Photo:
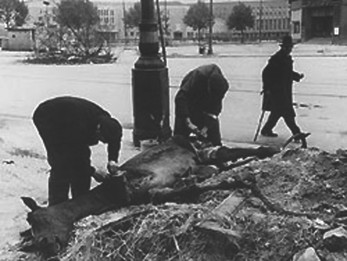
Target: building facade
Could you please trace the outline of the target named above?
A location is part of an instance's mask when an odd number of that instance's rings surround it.
[[[120,39],[124,39],[125,35],[124,25],[123,20],[125,3],[123,7],[122,3],[106,2],[99,2],[93,3],[96,5],[98,14],[100,20],[99,24],[98,29],[99,34],[102,35],[105,40],[110,43],[119,41]]]
[[[248,28],[244,33],[244,37],[246,41],[265,40],[277,40],[290,32],[290,12],[288,0],[256,0],[243,2],[252,8],[255,24],[253,28]],[[115,43],[123,41],[132,41],[136,42],[139,36],[139,32],[138,28],[125,28],[123,21],[124,13],[135,4],[128,1],[95,0],[91,0],[97,8],[100,21],[98,31],[108,43]],[[179,41],[186,40],[197,40],[198,32],[184,24],[183,19],[191,5],[176,1],[160,1],[161,12],[168,17],[168,28],[166,38]],[[232,41],[238,41],[240,38],[240,32],[233,30],[227,28],[226,22],[233,9],[239,2],[227,2],[215,2],[213,6],[214,21],[213,30],[213,36],[215,40]],[[46,23],[54,24],[54,10],[60,0],[27,0],[25,1],[29,8],[29,24],[32,25]],[[201,32],[203,38],[208,36],[208,27]],[[205,0],[206,3],[209,7],[209,0]]]
[[[291,8],[291,25],[293,38],[297,41],[307,41],[316,38],[326,38],[334,44],[347,44],[347,0],[290,0]]]
[[[244,2],[245,5],[251,7],[253,16],[255,21],[253,28],[247,28],[244,33],[245,39],[250,41],[261,40],[277,40],[290,33],[290,10],[288,0],[261,0],[259,1],[250,1]],[[224,22],[224,27],[221,31],[219,28],[213,29],[217,37],[225,38],[227,40],[237,40],[241,38],[240,32],[233,30],[227,30],[226,22],[234,7],[239,2],[227,2],[223,3],[214,3],[214,15],[216,19],[220,19]]]
[[[255,19],[255,24],[253,28],[248,28],[244,33],[245,40],[254,41],[260,38],[263,40],[278,40],[284,35],[290,33],[290,12],[288,0],[255,0],[245,2],[246,5],[251,7],[253,11],[253,15]],[[138,28],[124,28],[123,17],[126,10],[133,6],[133,3],[127,3],[124,0],[123,3],[98,0],[92,0],[97,7],[100,19],[100,33],[110,34],[109,41],[133,40],[137,39],[139,34]],[[160,1],[161,12],[168,17],[168,28],[166,37],[172,40],[182,41],[185,40],[197,40],[198,32],[184,24],[183,19],[192,4],[186,4],[176,1]],[[226,22],[234,7],[239,2],[216,2],[213,6],[214,21],[213,30],[213,36],[215,40],[238,41],[241,37],[239,32],[227,28]],[[206,38],[208,34],[208,27],[202,31],[202,38]],[[209,2],[206,0],[206,5]]]

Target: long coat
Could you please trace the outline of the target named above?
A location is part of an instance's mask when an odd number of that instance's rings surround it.
[[[197,122],[196,124],[201,123],[204,113],[209,113],[218,116],[222,109],[222,100],[229,87],[228,83],[222,73],[221,69],[216,64],[209,64],[198,67],[187,74],[182,81],[180,88],[175,98],[175,102],[176,106],[175,111],[176,117],[183,118],[189,117]]]
[[[295,112],[293,107],[292,88],[293,81],[300,81],[300,73],[293,71],[293,61],[291,55],[286,55],[280,50],[275,54],[269,59],[268,63],[263,70],[262,75],[264,96],[263,98],[262,109],[266,111],[272,111],[281,114],[281,116],[295,116]]]
[[[59,97],[48,100],[40,104],[36,109],[33,115],[33,120],[44,143],[48,153],[49,162],[62,162],[63,155],[54,155],[58,153],[50,153],[60,148],[66,148],[73,153],[68,153],[76,158],[67,161],[85,161],[89,162],[90,151],[89,146],[98,144],[97,127],[103,118],[111,118],[110,113],[94,103],[85,99],[67,96],[65,97]],[[105,126],[109,128],[108,132],[113,134],[106,140],[107,146],[108,158],[117,162],[118,160],[121,143],[122,128],[119,122],[115,118],[113,126]]]

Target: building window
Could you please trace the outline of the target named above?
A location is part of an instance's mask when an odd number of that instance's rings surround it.
[[[287,29],[287,20],[285,19],[283,19],[283,29]]]
[[[182,32],[178,31],[176,31],[172,34],[174,34],[174,40],[182,40],[183,36]]]
[[[299,21],[295,21],[294,23],[293,21],[293,33],[295,34],[299,34],[300,32],[300,22]]]

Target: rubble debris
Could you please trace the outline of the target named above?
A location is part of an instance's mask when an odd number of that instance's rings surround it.
[[[347,248],[347,232],[343,227],[339,227],[325,233],[323,237],[325,247],[331,251],[334,252],[336,251],[337,252]]]
[[[311,247],[305,249],[302,251],[301,251],[295,255],[294,256],[293,261],[321,261],[321,260],[317,255],[315,249]]]

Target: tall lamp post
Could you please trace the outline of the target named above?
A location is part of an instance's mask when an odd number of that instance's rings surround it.
[[[210,0],[210,9],[209,26],[209,45],[208,54],[213,54],[212,44],[213,24],[213,0]]]
[[[127,40],[127,26],[125,22],[123,21],[124,38],[124,41],[125,45],[126,45],[128,41]],[[122,4],[123,10],[122,9],[123,13],[123,19],[125,19],[126,13],[125,7],[125,3],[124,0],[123,0]]]
[[[50,4],[50,2],[46,0],[44,0],[43,3],[45,6],[45,13],[46,25],[48,28],[49,24],[49,20],[48,7]]]
[[[134,119],[133,140],[135,146],[139,146],[141,140],[154,139],[165,140],[171,136],[171,130],[169,120],[169,85],[168,70],[158,53],[159,49],[158,28],[157,22],[155,18],[154,5],[154,0],[141,0],[141,21],[139,25],[140,35],[139,46],[140,56],[133,66],[132,73],[133,115]]]
[[[259,43],[261,43],[262,33],[262,17],[263,5],[262,0],[260,0],[259,5]]]

